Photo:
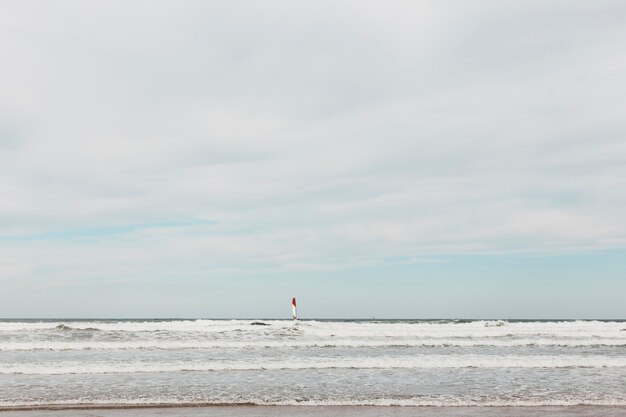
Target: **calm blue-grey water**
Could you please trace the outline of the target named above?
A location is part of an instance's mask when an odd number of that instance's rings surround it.
[[[64,404],[173,404],[206,403],[233,404],[243,403],[266,404],[470,405],[626,405],[626,321],[446,321],[442,320],[386,321],[290,321],[262,320],[262,326],[247,320],[0,320],[0,407]]]

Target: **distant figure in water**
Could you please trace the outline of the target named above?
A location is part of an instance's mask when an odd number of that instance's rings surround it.
[[[296,301],[296,297],[292,298],[292,318],[293,320],[297,320],[297,312]]]

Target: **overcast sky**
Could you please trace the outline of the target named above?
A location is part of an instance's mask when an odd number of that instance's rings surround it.
[[[626,4],[622,1],[179,1],[14,1],[0,3],[0,317],[290,317],[290,297],[297,296],[304,317],[571,317],[626,318]]]

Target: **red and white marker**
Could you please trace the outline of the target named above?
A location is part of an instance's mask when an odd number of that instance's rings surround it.
[[[296,300],[295,296],[292,300],[292,316],[293,320],[297,320],[297,309],[296,304]]]

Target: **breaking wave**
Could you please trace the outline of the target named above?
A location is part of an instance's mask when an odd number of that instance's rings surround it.
[[[494,355],[423,355],[404,357],[366,357],[348,358],[316,357],[309,359],[266,359],[253,362],[239,360],[174,363],[96,363],[86,364],[77,362],[56,364],[0,364],[0,374],[22,374],[45,375],[74,374],[137,373],[185,372],[196,371],[232,371],[330,369],[417,369],[440,368],[605,368],[626,367],[626,359],[619,357],[580,356],[566,355],[557,356],[539,355],[532,356],[528,355],[507,356],[503,357]]]

